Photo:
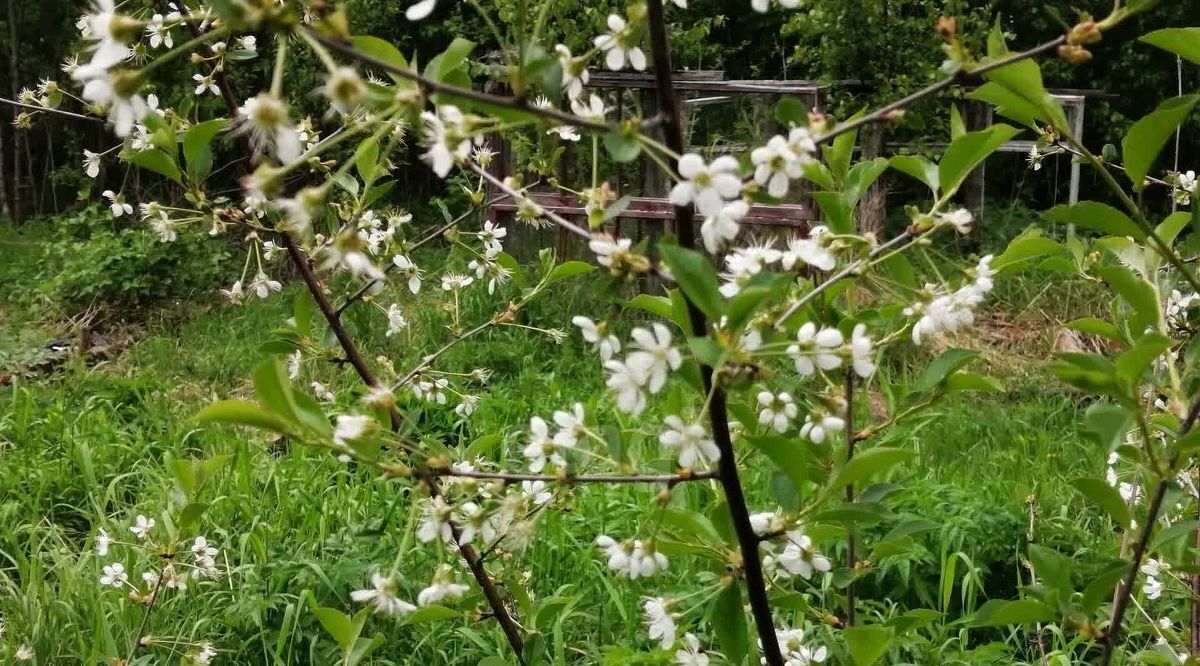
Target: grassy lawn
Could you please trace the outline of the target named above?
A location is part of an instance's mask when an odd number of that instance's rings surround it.
[[[292,313],[293,287],[279,295],[238,308],[217,303],[215,295],[174,303],[126,327],[130,344],[103,362],[87,364],[70,357],[35,377],[16,372],[0,390],[0,575],[0,609],[8,629],[3,641],[32,645],[42,663],[102,663],[127,650],[142,615],[119,592],[96,584],[103,563],[90,542],[99,527],[126,540],[134,515],[145,514],[165,525],[179,512],[181,489],[173,461],[217,458],[226,461],[195,494],[206,507],[194,530],[218,546],[226,577],[163,600],[146,633],[171,638],[152,653],[164,658],[183,641],[212,641],[223,664],[334,664],[338,648],[308,608],[314,603],[353,612],[349,591],[365,587],[371,570],[398,560],[409,597],[425,585],[436,562],[434,548],[399,551],[409,513],[409,484],[385,481],[327,455],[244,429],[198,425],[189,417],[216,400],[249,395],[252,368],[270,355],[261,347]],[[1111,547],[1110,525],[1088,509],[1066,480],[1102,470],[1104,454],[1076,431],[1083,403],[1031,369],[1028,358],[1049,354],[1045,323],[1088,301],[1077,285],[1014,284],[998,292],[1002,319],[956,339],[954,345],[992,349],[1000,337],[1011,353],[986,353],[986,366],[1006,386],[1003,393],[950,400],[931,416],[890,431],[883,440],[919,454],[887,481],[898,486],[886,499],[887,517],[861,536],[874,570],[858,584],[869,612],[885,619],[913,609],[971,610],[990,598],[1014,598],[1024,570],[1017,555],[1029,538],[1077,557],[1082,573],[1100,565],[1090,553]],[[722,575],[699,560],[675,553],[666,575],[636,582],[615,578],[592,543],[599,533],[626,537],[655,531],[658,488],[590,486],[561,491],[525,552],[498,553],[491,565],[498,576],[526,588],[543,610],[521,622],[542,635],[551,663],[666,663],[666,653],[650,654],[641,615],[641,597],[695,589],[695,581]],[[481,343],[454,348],[440,366],[447,371],[494,370],[474,417],[462,424],[449,407],[425,407],[408,396],[401,397],[426,436],[461,451],[487,432],[503,436],[485,455],[516,468],[529,418],[581,402],[604,417],[613,416],[599,364],[569,323],[590,296],[583,281],[535,305],[531,320],[571,332],[561,344],[528,329],[506,328],[488,333]],[[486,607],[472,591],[453,618],[421,624],[371,617],[364,633],[387,638],[370,663],[472,664],[507,652],[500,632],[478,613]],[[1031,647],[993,630],[973,630],[938,620],[899,639],[887,663],[1012,663],[1032,659]],[[363,332],[368,359],[384,354],[401,373],[430,349],[447,317],[430,304],[401,336],[386,338],[378,331],[381,314],[365,303],[352,312],[351,325]],[[35,354],[64,329],[36,319],[27,303],[1,302],[0,341],[9,364]],[[320,380],[349,408],[361,394],[357,379],[342,365],[312,361],[303,366],[297,385]],[[751,510],[776,507],[768,466],[748,453]],[[14,280],[38,258],[20,238],[0,243],[3,277]],[[676,488],[674,503],[704,509],[720,497],[714,485],[695,483]],[[835,589],[795,581],[815,610]],[[844,543],[833,529],[820,546],[835,562],[844,557]],[[650,459],[655,435],[647,432],[632,456]],[[894,528],[923,524],[902,542],[886,538]],[[477,320],[489,315],[479,301],[465,308]],[[680,621],[693,627],[702,620],[699,606]],[[1031,333],[1015,340],[1012,321]],[[883,369],[889,383],[909,381]],[[627,646],[602,654],[597,645]],[[797,604],[793,620],[808,614]]]

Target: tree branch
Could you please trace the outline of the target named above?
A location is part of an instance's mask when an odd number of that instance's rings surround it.
[[[725,392],[720,385],[714,385],[713,367],[705,364],[701,366],[704,389],[710,394],[709,415],[714,441],[721,453],[718,463],[718,472],[739,544],[746,587],[764,661],[769,666],[783,666],[784,661],[775,633],[775,628],[765,584],[759,550],[759,540],[750,524],[749,513],[739,475],[738,464],[730,435]],[[647,0],[647,6],[652,58],[659,112],[663,118],[662,131],[666,146],[678,155],[685,152],[680,105],[673,86],[671,57],[662,0]],[[695,248],[694,217],[691,206],[674,208],[676,232],[680,247]],[[697,334],[706,334],[707,328],[704,315],[691,300],[686,300],[693,331]]]
[[[40,112],[59,115],[71,118],[103,123],[105,119],[95,116],[80,114],[55,108],[28,104],[0,97],[0,103],[7,104],[16,107],[25,108]]]
[[[870,123],[888,121],[893,113],[900,111],[914,103],[971,78],[978,77],[987,72],[1027,59],[1032,58],[1052,50],[1066,42],[1065,35],[1025,51],[1009,55],[1003,58],[980,65],[970,70],[960,70],[951,75],[857,119],[840,124],[830,131],[814,139],[817,144],[826,143],[840,135],[857,129]]]
[[[1160,474],[1153,498],[1148,506],[1145,522],[1131,557],[1130,565],[1119,585],[1111,614],[1111,619],[1104,638],[1104,650],[1099,662],[1100,666],[1109,666],[1114,655],[1125,613],[1132,594],[1133,588],[1162,507],[1168,482]],[[1200,418],[1200,397],[1193,404],[1181,425],[1178,438],[1186,436]],[[1173,470],[1178,462],[1178,452],[1173,458],[1169,467]]]
[[[552,119],[568,125],[585,128],[601,132],[607,132],[616,128],[605,123],[584,118],[553,108],[534,107],[519,98],[494,95],[448,84],[425,77],[410,69],[400,67],[369,55],[346,43],[318,32],[308,27],[300,27],[305,34],[324,46],[360,62],[417,83],[426,92],[440,93],[503,108],[513,109]]]

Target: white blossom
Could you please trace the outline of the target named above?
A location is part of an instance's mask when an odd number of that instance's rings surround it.
[[[86,173],[89,177],[94,179],[98,177],[101,164],[101,154],[84,149],[83,152],[84,158],[83,163],[83,167]]]
[[[398,305],[393,303],[389,307],[387,311],[388,327],[385,337],[392,337],[397,334],[408,326],[408,322],[402,314]]]
[[[828,414],[814,413],[807,416],[800,432],[801,437],[809,438],[813,443],[821,444],[828,436],[841,430],[846,426],[843,418]]]
[[[589,249],[597,255],[597,262],[603,266],[611,268],[616,261],[629,254],[632,244],[631,239],[623,238],[615,240],[606,236],[592,237],[589,243]]]
[[[529,462],[530,472],[537,473],[543,470],[548,461],[561,468],[566,466],[566,461],[559,452],[559,446],[570,447],[574,444],[560,444],[556,442],[556,438],[551,437],[547,423],[539,417],[534,416],[530,421],[530,436],[529,441],[523,451],[523,455]]]
[[[665,418],[666,429],[660,434],[659,441],[665,447],[678,450],[678,463],[681,468],[690,469],[701,463],[720,460],[720,451],[704,426],[697,423],[686,424],[679,416],[671,415]]]
[[[807,322],[796,332],[797,343],[788,347],[786,352],[793,359],[797,372],[803,376],[812,376],[818,368],[825,371],[836,369],[841,365],[842,360],[837,352],[845,341],[842,335],[836,328],[828,327],[818,330],[814,322]]]
[[[866,332],[866,326],[862,324],[857,324],[852,332],[850,344],[852,366],[856,374],[861,378],[867,378],[873,375],[876,369],[873,354],[873,342]]]
[[[749,205],[743,200],[739,199],[723,205],[714,214],[706,216],[701,226],[701,233],[706,249],[710,252],[715,253],[719,251],[725,243],[733,241],[737,236],[740,230],[740,221],[749,213]]]
[[[671,610],[671,602],[663,597],[646,598],[643,605],[648,633],[648,637],[652,640],[658,640],[663,650],[669,649],[675,643],[676,635],[676,622]]]
[[[279,292],[283,287],[279,281],[271,279],[262,271],[258,271],[249,286],[250,290],[256,294],[261,299],[265,299],[269,297],[271,293]]]
[[[94,544],[97,554],[101,556],[106,556],[113,541],[112,537],[103,529],[99,529],[94,540]]]
[[[366,589],[351,591],[350,596],[354,602],[367,604],[378,614],[402,617],[416,610],[416,606],[397,597],[396,582],[389,577],[374,572],[371,578],[371,587]]]
[[[194,90],[194,95],[201,96],[208,92],[216,96],[220,95],[220,90],[215,81],[213,74],[205,75],[198,73],[193,75],[193,80],[197,84]]]
[[[562,72],[562,78],[561,83],[564,91],[569,99],[575,100],[581,95],[584,86],[588,83],[590,75],[584,58],[575,58],[567,46],[560,44],[556,44],[555,49]]]
[[[128,580],[128,575],[125,571],[123,563],[118,562],[103,567],[103,574],[99,579],[100,585],[118,588],[122,587]]]
[[[604,362],[604,367],[610,374],[605,385],[616,394],[618,408],[633,416],[640,415],[647,405],[647,397],[642,388],[646,383],[648,379],[644,369],[639,366],[633,366],[624,361],[614,359]]]
[[[170,31],[170,27],[164,24],[164,19],[163,15],[155,13],[151,18],[145,28],[145,32],[149,39],[150,47],[156,49],[160,46],[164,46],[169,49],[174,46]]]
[[[398,254],[393,257],[393,263],[407,279],[407,285],[411,293],[416,294],[419,292],[422,282],[422,275],[418,266],[407,256]]]
[[[419,606],[424,606],[436,604],[445,599],[459,599],[470,589],[468,585],[453,582],[453,577],[448,567],[442,565],[435,575],[430,585],[421,591],[418,595],[417,602]]]
[[[776,432],[781,433],[785,432],[789,429],[791,422],[798,414],[798,409],[789,393],[785,392],[774,394],[769,391],[761,391],[757,396],[757,401],[760,407],[759,418],[760,425],[770,425]]]
[[[421,0],[409,6],[404,14],[409,21],[419,21],[428,17],[436,8],[437,0]]]
[[[333,440],[338,447],[348,447],[350,442],[363,439],[371,435],[377,424],[370,416],[354,414],[350,415],[338,415],[336,419]]]
[[[654,323],[653,332],[641,327],[634,328],[631,332],[633,351],[626,357],[626,364],[645,376],[648,389],[652,394],[659,392],[665,383],[669,370],[677,370],[682,364],[682,355],[672,344],[672,338],[669,329],[661,323]]]
[[[295,127],[290,123],[288,108],[284,102],[269,92],[264,92],[246,100],[238,110],[238,133],[247,132],[251,138],[251,143],[256,151],[261,151],[266,147],[272,148],[277,159],[284,163],[290,163],[300,158],[302,151],[300,136]]]
[[[135,519],[135,524],[128,529],[139,539],[143,540],[147,539],[149,535],[149,531],[155,526],[155,520],[139,514]]]
[[[751,162],[755,165],[754,180],[760,185],[766,186],[768,194],[778,199],[787,194],[791,180],[803,178],[803,166],[805,162],[813,160],[810,154],[797,154],[790,142],[782,136],[777,135],[769,139],[766,144],[751,151]]]
[[[426,543],[439,539],[447,543],[451,542],[453,537],[450,521],[452,511],[443,497],[439,495],[431,499],[425,506],[422,519],[417,531],[416,536],[421,542]]]
[[[788,240],[787,249],[781,253],[781,265],[786,270],[791,270],[795,266],[810,266],[819,270],[827,272],[833,269],[837,264],[836,258],[821,238],[829,232],[825,227],[818,225],[811,230],[807,239],[793,238]]]
[[[598,36],[594,40],[595,46],[605,53],[605,62],[608,68],[613,71],[619,71],[628,63],[632,68],[638,71],[644,71],[647,63],[645,54],[636,43],[636,36],[633,30],[621,16],[614,14],[610,14],[607,19],[608,34]]]
[[[700,647],[699,639],[694,635],[690,633],[686,633],[682,640],[682,647],[675,652],[676,665],[681,666],[709,666],[710,662],[709,657]]]
[[[829,560],[814,550],[811,538],[799,530],[794,530],[787,533],[787,544],[784,550],[778,557],[779,564],[791,574],[800,576],[806,580],[810,578],[814,572],[825,573],[831,570],[832,566]]]
[[[584,340],[594,345],[602,361],[607,362],[613,357],[614,353],[620,351],[621,346],[617,336],[608,333],[607,322],[596,322],[584,316],[576,316],[572,318],[572,323],[579,328]]]
[[[105,190],[101,195],[110,201],[109,209],[115,219],[125,215],[132,215],[134,211],[133,206],[125,201],[123,194],[114,193],[112,190]]]
[[[706,163],[702,157],[695,153],[688,153],[679,158],[678,171],[682,180],[672,188],[669,197],[672,204],[678,206],[695,205],[697,211],[704,216],[717,215],[726,201],[734,199],[740,195],[742,184],[738,172],[739,166],[736,159],[729,155],[720,156],[711,163]]]
[[[458,107],[446,104],[437,107],[436,112],[424,112],[420,115],[425,125],[424,141],[428,150],[421,156],[439,177],[445,178],[456,163],[466,160],[471,152],[472,138],[465,130],[465,116]]]
[[[336,398],[334,394],[323,384],[319,382],[313,381],[311,384],[311,388],[317,399],[323,402],[333,402]]]

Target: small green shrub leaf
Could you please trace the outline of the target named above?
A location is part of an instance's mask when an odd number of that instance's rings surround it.
[[[847,627],[842,633],[855,666],[873,666],[887,650],[894,634],[891,628],[880,625]]]
[[[1128,528],[1132,519],[1129,509],[1117,490],[1101,479],[1084,477],[1071,480],[1071,486],[1085,496],[1088,500],[1106,513],[1115,522],[1123,528]]]
[[[742,600],[740,585],[735,581],[727,586],[719,593],[710,606],[707,617],[716,634],[723,653],[734,664],[740,664],[745,659],[750,646]]]
[[[290,434],[293,429],[292,425],[289,421],[277,414],[265,410],[257,404],[239,400],[227,400],[210,405],[199,411],[194,418],[200,422],[215,422],[242,425],[263,429],[283,434]]]
[[[715,320],[720,318],[723,308],[717,276],[710,261],[703,255],[698,252],[680,247],[676,245],[660,244],[659,251],[686,297],[709,318]]]
[[[1200,64],[1200,28],[1195,27],[1187,28],[1166,28],[1155,31],[1141,37],[1140,41],[1175,54],[1191,62]]]
[[[1144,187],[1145,178],[1163,147],[1179,126],[1190,114],[1192,110],[1200,99],[1200,95],[1189,95],[1166,100],[1154,111],[1136,122],[1126,135],[1122,143],[1122,152],[1124,159],[1126,172],[1136,191]]]
[[[1115,208],[1106,204],[1092,201],[1085,201],[1072,205],[1063,204],[1050,209],[1042,214],[1046,219],[1055,222],[1075,225],[1077,227],[1095,230],[1107,235],[1120,236],[1128,236],[1140,241],[1146,238],[1145,232],[1129,217]]]

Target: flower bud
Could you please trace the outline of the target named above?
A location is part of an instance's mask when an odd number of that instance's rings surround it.
[[[935,30],[939,37],[945,40],[949,40],[955,37],[957,32],[957,20],[953,17],[941,16],[936,25]]]

